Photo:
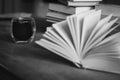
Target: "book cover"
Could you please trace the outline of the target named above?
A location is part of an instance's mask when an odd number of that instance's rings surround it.
[[[89,1],[68,1],[68,6],[74,6],[78,7],[78,6],[82,7],[86,7],[95,6],[99,4],[99,2],[97,1],[91,1],[93,2]]]
[[[46,21],[53,22],[59,22],[64,20],[66,19],[62,19],[54,17],[47,16],[46,19]]]
[[[46,32],[44,33],[42,38],[39,40],[35,41],[37,44],[45,48],[62,57],[72,62],[79,68],[91,69],[105,71],[115,73],[120,73],[120,32],[118,32],[111,34],[112,30],[113,31],[120,26],[119,24],[115,24],[118,19],[119,18],[112,19],[111,21],[112,15],[113,14],[108,15],[107,17],[101,18],[101,10],[92,10],[78,14],[75,14],[67,17],[64,21],[53,24],[52,26],[47,28]]]
[[[94,8],[92,7],[71,7],[66,5],[54,3],[49,3],[49,8],[47,9],[54,11],[67,14],[74,14],[80,12],[90,10]]]
[[[68,14],[61,13],[53,11],[50,11],[50,9],[47,13],[46,17],[50,17],[60,19],[64,19],[65,20],[68,15]]]
[[[47,22],[56,23],[57,22],[61,22],[59,21],[58,21],[50,19],[46,19]]]

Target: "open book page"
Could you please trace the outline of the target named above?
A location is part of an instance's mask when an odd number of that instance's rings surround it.
[[[107,42],[111,41],[119,36],[120,33],[117,33],[110,36],[106,38],[105,37],[117,27],[120,25],[116,25],[116,26],[112,28],[107,31],[106,32],[106,33],[102,35],[92,44],[86,48],[85,47],[86,51],[84,51],[84,55],[86,55],[89,50],[101,45]]]
[[[67,43],[65,42],[65,40],[62,39],[62,37],[59,35],[59,33],[54,29],[52,27],[48,27],[46,32],[45,32],[44,37],[46,37],[46,38],[50,39],[50,38],[53,38],[51,39],[53,42],[56,42],[62,45],[62,46],[65,46],[65,47],[70,48],[70,46],[69,45],[67,45]],[[48,37],[46,37],[48,34],[49,38]],[[46,36],[45,35],[46,35]]]
[[[94,12],[86,16],[85,17],[83,23],[82,31],[81,42],[81,49],[83,52],[85,44],[89,37],[93,29],[97,24],[100,19],[101,15],[101,11],[100,10],[95,12]]]
[[[108,38],[105,39],[105,41],[103,40],[104,41],[103,44],[100,45],[95,47],[89,51],[87,55],[86,55],[82,61],[83,66],[86,68],[100,70],[110,72],[116,73],[120,73],[120,67],[119,69],[120,65],[120,33],[117,33],[113,35],[108,37]]]
[[[59,47],[63,47],[61,48],[66,49],[67,53],[68,54],[62,53],[67,56],[72,56],[72,58],[77,58],[75,59],[79,60],[78,55],[75,55],[77,54],[73,51],[75,50],[73,50],[65,43],[58,37],[57,36],[53,36],[55,35],[50,33],[51,32],[46,32],[46,34],[44,34],[44,38],[47,38],[47,41],[49,38],[50,42],[51,42],[59,46]],[[52,31],[52,30],[51,29],[51,31]]]
[[[45,40],[48,40],[54,44],[59,46],[63,48],[64,50],[65,48],[67,52],[68,53],[64,55],[69,56],[70,56],[77,59],[78,61],[79,59],[79,58],[75,51],[73,51],[75,50],[71,48],[64,40],[63,38],[62,40],[62,38],[58,32],[53,28],[47,28],[47,30],[43,36],[45,38],[47,39]],[[57,27],[57,26],[56,25],[56,27]],[[64,53],[63,52],[63,54],[64,54]]]
[[[82,62],[84,67],[90,69],[98,70],[103,71],[115,73],[120,73],[120,55],[119,57],[117,56],[112,57],[102,56],[91,56],[93,57],[88,57],[84,60]]]
[[[51,40],[52,42],[56,43],[62,47],[69,48],[70,48],[67,44],[62,38],[62,37],[59,36],[59,32],[58,34],[51,26],[48,30],[48,27],[47,30],[43,36],[44,37]],[[51,28],[51,29],[50,30],[50,28]]]
[[[90,45],[96,41],[109,30],[112,26],[118,19],[118,18],[115,19],[109,22],[100,28],[98,32],[96,34],[91,41],[92,43]]]
[[[53,28],[57,31],[64,41],[70,46],[72,50],[76,52],[75,50],[73,41],[70,33],[68,23],[65,21],[60,22],[55,24],[53,24]]]
[[[55,44],[54,44],[51,42],[44,39],[39,40],[41,41],[36,41],[36,43],[51,51],[57,54],[58,55],[60,55],[62,57],[75,63],[79,63],[79,62],[78,58],[76,58],[73,56],[69,55],[69,52],[65,49]]]
[[[88,45],[91,45],[85,49],[88,49],[86,51],[94,47],[99,43],[105,38],[108,33],[109,35],[110,29],[110,28],[115,22],[116,21],[118,20],[116,19],[114,20],[113,20],[103,26],[103,28],[98,31],[95,36],[96,37],[98,37],[96,38],[97,39],[93,38],[94,39],[96,40],[92,41],[94,42]],[[97,36],[96,36],[96,35],[97,35]]]
[[[77,42],[76,40],[77,44],[76,47],[77,45],[77,52],[78,52],[80,57],[82,57],[81,51],[80,46],[81,48],[81,40],[82,36],[81,38],[82,34],[82,31],[83,27],[82,29],[83,25],[83,18],[87,15],[92,13],[96,11],[95,10],[91,10],[91,11],[82,12],[82,13],[76,15],[77,19],[77,24],[75,30],[76,28],[76,36]]]
[[[63,43],[63,42],[58,39],[53,35],[49,32],[47,32],[43,35],[47,40],[48,38],[51,42],[55,43],[60,46],[64,48],[68,48],[68,46]]]
[[[95,55],[93,56],[97,55],[108,56],[116,56],[120,55],[120,48],[119,50],[120,46],[120,36],[119,38],[120,34],[120,33],[117,33],[113,35],[108,38],[106,38],[104,42],[104,39],[102,43],[104,43],[98,46],[96,46],[89,50],[84,56],[85,59],[87,56],[91,56]]]
[[[80,54],[80,46],[81,42],[80,44],[81,38],[81,32],[83,24],[83,20],[84,16],[85,16],[93,12],[95,12],[95,10],[91,10],[91,11],[82,12],[78,14],[70,16],[67,17],[67,20],[71,34],[75,47],[78,54],[79,56]]]
[[[75,22],[76,18],[76,15],[71,15],[73,16],[68,16],[67,19],[68,24],[71,35],[73,42],[75,50],[77,50],[76,46],[77,44],[76,31],[75,26],[76,28],[76,23],[75,25],[76,21]]]
[[[118,41],[119,40],[118,37],[120,37],[120,32],[116,33],[106,38],[100,42],[96,45],[93,47],[96,47],[104,44],[110,41],[114,40],[114,41]],[[115,40],[116,38],[118,40]]]
[[[91,33],[91,34],[88,39],[86,43],[87,46],[89,46],[93,41],[95,39],[98,37],[95,37],[96,33],[101,29],[99,28],[103,28],[101,27],[108,23],[109,20],[110,22],[110,20],[112,16],[113,15],[110,15],[106,17],[101,20],[100,20]],[[94,38],[94,39],[93,39],[93,38]]]

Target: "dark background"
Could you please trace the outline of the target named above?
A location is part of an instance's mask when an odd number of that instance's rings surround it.
[[[58,0],[0,0],[0,14],[8,13],[19,12],[28,12],[33,13],[35,9],[36,3],[37,5],[39,1],[39,3],[44,2],[55,2]],[[120,5],[120,0],[104,0],[100,3],[109,4],[113,4]]]

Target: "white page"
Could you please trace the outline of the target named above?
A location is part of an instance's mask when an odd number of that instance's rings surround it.
[[[76,51],[77,53],[77,46],[76,46],[78,43],[77,44],[77,39],[76,35],[77,35],[76,31],[77,21],[77,16],[75,15],[73,16],[71,16],[71,21],[73,32],[70,32],[73,33],[74,31],[75,35],[74,33],[74,37],[73,41],[74,39],[73,43],[74,41]]]
[[[62,39],[62,37],[60,37],[59,33],[56,32],[52,27],[51,29],[49,28],[46,33],[45,33],[48,39],[52,40],[55,43],[57,42],[57,44],[59,44],[62,47],[66,48],[68,50],[68,53],[70,51],[71,53],[70,53],[71,55],[79,56],[77,54],[74,49],[71,48],[69,45]],[[47,35],[49,35],[47,36]],[[49,36],[49,37],[48,37]]]
[[[100,41],[99,38],[106,33],[107,33],[107,32],[111,27],[118,19],[118,18],[115,19],[106,24],[101,28],[100,29],[93,38],[92,41],[92,43],[90,45],[94,43],[94,42],[97,43],[95,42]]]
[[[104,38],[106,33],[108,32],[110,28],[117,20],[118,19],[115,19],[106,24],[96,33],[95,37],[96,39],[93,38],[94,42],[93,40],[91,44],[89,44],[90,46],[86,48],[89,49],[96,45]]]
[[[73,40],[74,46],[78,54],[80,54],[79,48],[81,48],[77,46],[80,45],[80,30],[81,32],[80,28],[82,27],[81,23],[82,25],[83,19],[84,16],[93,12],[95,12],[95,10],[89,10],[91,11],[82,12],[78,14],[70,16],[67,17],[67,20],[69,27],[70,32]],[[82,19],[81,21],[79,20]],[[79,19],[78,20],[78,18],[79,18]]]
[[[94,47],[99,46],[105,43],[113,40],[116,41],[118,41],[120,36],[120,32],[117,33],[112,35],[106,38],[102,41],[95,45],[96,46]],[[117,39],[118,40],[116,40],[116,39]]]
[[[88,47],[90,43],[91,44],[94,40],[95,39],[97,38],[95,36],[96,34],[99,30],[101,28],[106,24],[107,24],[110,19],[111,19],[112,15],[110,15],[106,17],[99,21],[95,28],[93,30],[86,44],[87,44]]]
[[[117,37],[114,37],[114,39],[112,39],[101,45],[97,46],[96,46],[90,50],[89,49],[89,53],[88,51],[84,56],[85,59],[88,55],[89,56],[94,55],[92,56],[96,55],[100,55],[109,56],[115,55],[113,56],[118,55],[120,55],[120,39],[117,35]],[[120,37],[120,34],[119,35]]]
[[[90,69],[98,70],[103,71],[115,73],[120,73],[120,58],[114,57],[98,56],[92,56],[94,57],[90,57],[84,60],[83,59],[83,63],[82,61],[84,67]]]
[[[73,62],[75,62],[79,63],[79,61],[77,57],[78,56],[68,54],[71,53],[66,50],[66,49],[59,46],[53,43],[51,43],[51,42],[44,39],[39,40],[41,41],[36,41],[36,43],[46,48],[51,51],[60,56]]]
[[[101,15],[101,10],[100,10],[98,11],[97,11],[86,16],[85,17],[83,23],[82,35],[81,42],[81,50],[83,50],[86,42],[91,33],[91,32],[93,29],[97,24],[100,19]]]
[[[55,44],[65,49],[66,49],[69,54],[69,55],[73,56],[77,56],[78,57],[78,55],[76,55],[76,54],[73,49],[72,49],[67,45],[63,43],[58,39],[52,35],[51,36],[48,32],[47,34],[44,34],[44,37],[48,39],[54,43]]]
[[[69,30],[68,25],[66,21],[63,21],[55,24],[53,24],[53,27],[59,34],[65,41],[73,50],[75,50],[74,46],[71,35]]]
[[[57,33],[56,34],[52,27],[51,26],[51,29],[47,30],[47,32],[45,32],[45,34],[43,36],[49,39],[54,42],[56,42],[63,47],[70,47],[67,45],[66,44],[63,39],[59,37]]]
[[[120,33],[116,33],[116,34],[112,35],[111,36],[103,40],[103,41],[101,41],[100,40],[88,47],[86,50],[85,54],[84,55],[88,55],[87,51],[89,51],[90,49],[100,46],[100,45],[104,45],[106,43],[111,41],[115,41],[115,39],[118,39],[119,36],[120,36]],[[101,39],[103,39],[101,38]],[[117,41],[117,40],[116,41]]]
[[[43,36],[48,39],[54,43],[55,43],[62,47],[66,47],[67,46],[63,44],[65,43],[63,43],[59,40],[55,38],[55,37],[48,33],[45,33]]]
[[[54,53],[55,53],[60,56],[66,59],[71,61],[72,59],[69,57],[55,50],[48,46],[47,45],[49,44],[46,44],[42,41],[37,41],[34,43],[38,43],[36,44],[40,45],[45,48],[53,52]],[[72,60],[72,62],[73,62],[73,61]]]
[[[77,41],[76,36],[76,31],[75,33],[76,29],[75,31],[75,26],[72,19],[77,15],[71,15],[73,16],[68,16],[67,19],[68,24],[71,36],[72,36],[73,43],[75,50],[76,48],[77,42],[76,39]]]
[[[116,26],[107,31],[105,34],[100,37],[100,36],[98,40],[95,41],[94,43],[85,48],[86,51],[84,51],[85,54],[84,55],[86,55],[88,50],[90,50],[91,48],[97,47],[97,46],[101,45],[107,42],[109,42],[109,41],[114,39],[119,36],[119,34],[114,34],[106,38],[105,38],[111,31],[113,31],[115,28],[118,27],[119,25],[116,25]],[[105,38],[105,39],[104,38]],[[103,40],[104,39],[104,40]]]
[[[76,22],[77,25],[75,26],[76,36],[75,34],[76,38],[76,41],[77,45],[76,43],[77,52],[78,52],[80,57],[81,57],[81,53],[80,55],[81,51],[80,49],[81,45],[81,38],[82,32],[83,22],[83,18],[87,15],[91,13],[95,12],[95,10],[89,10],[91,11],[82,12],[78,14],[76,14],[77,22],[76,20],[77,24]]]
[[[52,27],[50,30],[50,27],[48,31],[47,29],[47,33],[50,35],[55,36],[53,37],[60,41],[62,42],[60,43],[62,43],[67,46],[68,46],[66,42],[63,40],[61,36],[59,36],[59,32],[58,34]]]

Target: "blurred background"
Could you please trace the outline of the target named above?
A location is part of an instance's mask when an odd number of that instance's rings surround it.
[[[0,0],[0,14],[13,13],[24,13],[22,12],[27,13],[31,13],[35,15],[36,16],[41,17],[45,17],[47,10],[49,1],[50,2],[57,2],[57,0]],[[120,1],[118,0],[104,0],[100,3],[105,4],[109,4],[120,5]]]
[[[39,18],[45,18],[46,16],[46,14],[48,10],[48,3],[51,2],[59,2],[56,0],[0,0],[0,18],[6,17],[23,14],[24,15],[29,15],[27,16],[31,15]],[[102,9],[104,14],[107,14],[105,15],[109,14],[114,13],[114,16],[119,16],[120,18],[120,0],[103,0],[100,4],[100,5],[95,7],[98,9]],[[10,73],[5,69],[1,67],[0,68],[0,80],[20,80],[22,79],[17,78]],[[36,25],[39,26],[36,28],[40,27],[41,31],[45,31],[45,28],[42,30],[42,28],[46,26],[45,25],[46,23],[41,20],[41,24],[39,20],[38,23],[40,23]],[[6,29],[8,30],[10,28],[3,27],[6,28],[1,30],[5,32],[7,32]],[[63,0],[58,0],[61,1],[65,1]],[[43,25],[43,27],[41,26]],[[6,25],[6,22],[5,23]]]

